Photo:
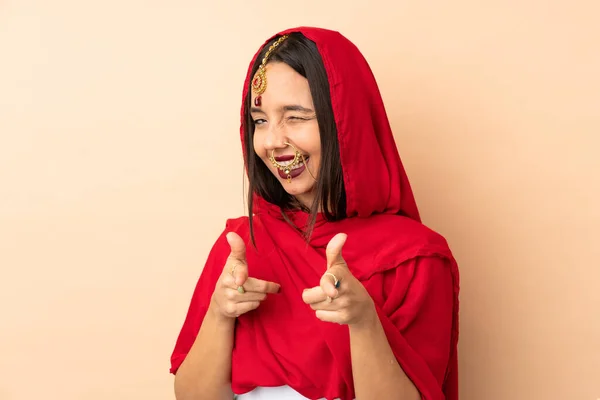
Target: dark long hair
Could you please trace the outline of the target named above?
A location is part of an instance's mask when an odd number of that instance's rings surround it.
[[[321,150],[321,160],[315,189],[315,199],[309,210],[303,207],[290,195],[284,189],[278,180],[254,151],[253,140],[255,125],[250,113],[251,103],[251,86],[244,103],[245,132],[244,130],[245,154],[249,178],[248,205],[251,238],[254,245],[253,214],[253,194],[255,193],[267,201],[280,207],[285,218],[285,210],[302,209],[310,214],[309,224],[303,232],[308,240],[312,232],[320,208],[326,221],[336,221],[346,217],[346,198],[336,125],[331,103],[329,83],[324,65],[315,43],[300,33],[295,32],[282,42],[270,56],[269,62],[283,62],[307,79],[314,104],[320,134]],[[275,37],[263,47],[252,67],[251,76],[255,74],[267,50],[279,38]]]

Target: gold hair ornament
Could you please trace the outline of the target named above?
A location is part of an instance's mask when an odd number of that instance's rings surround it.
[[[283,41],[289,37],[287,34],[282,36],[270,46],[262,60],[261,64],[258,69],[252,81],[252,89],[257,95],[254,101],[255,106],[259,107],[261,104],[261,96],[265,91],[267,86],[266,69],[266,65],[272,53]]]

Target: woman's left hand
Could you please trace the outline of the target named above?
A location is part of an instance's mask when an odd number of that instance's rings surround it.
[[[326,249],[327,263],[327,270],[321,278],[319,286],[304,290],[302,295],[303,301],[316,311],[316,317],[323,321],[357,326],[373,322],[378,316],[372,299],[367,291],[360,281],[353,276],[342,256],[342,249],[348,236],[344,234],[338,234],[331,239]]]

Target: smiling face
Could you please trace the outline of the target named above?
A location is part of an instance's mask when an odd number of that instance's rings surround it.
[[[278,180],[286,191],[309,209],[314,201],[314,190],[321,160],[321,145],[319,129],[308,80],[286,64],[281,62],[272,62],[267,65],[267,87],[261,98],[260,107],[252,106],[251,116],[255,126],[253,140],[254,151]],[[303,156],[296,165],[290,166],[297,150]],[[288,172],[274,166],[271,157]],[[252,93],[251,104],[255,104],[256,93]]]

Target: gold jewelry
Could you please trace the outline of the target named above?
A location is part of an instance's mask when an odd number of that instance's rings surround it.
[[[266,71],[266,65],[268,62],[268,60],[272,53],[283,41],[289,37],[287,34],[282,36],[270,46],[262,60],[261,64],[258,69],[252,81],[252,89],[257,95],[253,103],[258,107],[261,105],[261,95],[265,92],[267,84]]]
[[[314,180],[317,180],[312,173],[308,167],[304,156],[295,146],[288,142],[284,142],[284,144],[293,148],[295,153],[294,154],[294,158],[290,164],[283,165],[276,161],[274,154],[274,148],[271,152],[269,159],[274,167],[282,171],[286,174],[288,183],[291,183],[292,178],[290,173],[293,168],[299,164],[301,159],[303,164],[306,166],[306,169]]]
[[[332,277],[334,281],[334,287],[337,289],[339,289],[341,281],[337,279],[337,278],[334,274],[330,272],[327,272],[323,275],[328,275]],[[330,303],[334,300],[329,296],[327,296],[327,302]]]
[[[230,272],[231,275],[234,276],[234,273],[236,268],[238,264],[236,262],[231,269]],[[242,294],[245,293],[243,286],[238,286],[237,289],[238,292]]]
[[[327,272],[324,274],[327,275],[331,276],[334,280],[334,285],[336,289],[338,289],[340,285],[340,280],[338,280],[336,276],[333,273]]]

